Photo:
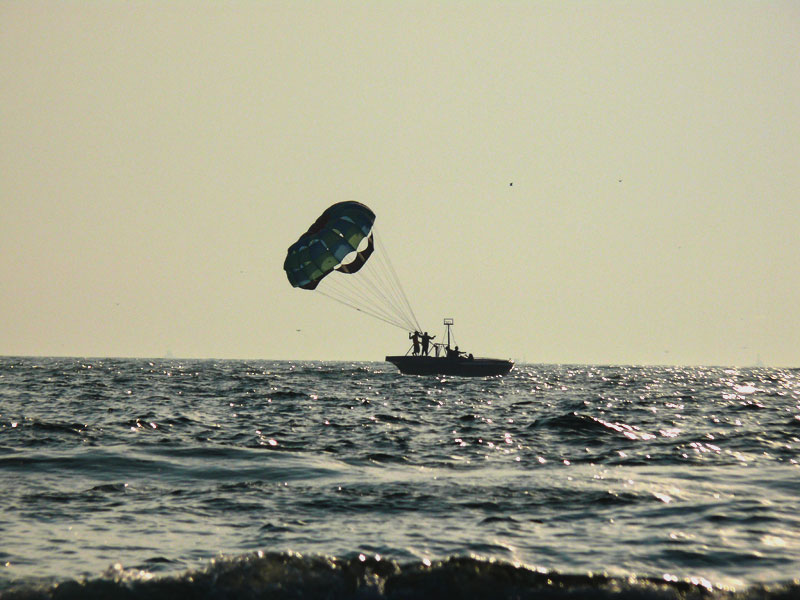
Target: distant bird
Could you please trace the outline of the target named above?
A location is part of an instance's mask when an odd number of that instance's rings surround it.
[[[511,182],[510,181],[509,186],[513,186],[513,182]]]
[[[621,184],[622,180],[623,179],[618,179],[618,183],[619,181]]]

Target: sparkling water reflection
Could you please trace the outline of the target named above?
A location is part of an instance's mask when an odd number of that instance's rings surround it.
[[[32,578],[96,576],[114,563],[154,573],[172,573],[201,566],[214,556],[260,550],[426,562],[470,553],[561,572],[670,577],[736,585],[787,580],[800,568],[800,386],[797,370],[570,366],[520,366],[503,378],[473,380],[402,377],[389,365],[366,363],[2,359],[0,376],[0,508],[4,517],[0,585]]]

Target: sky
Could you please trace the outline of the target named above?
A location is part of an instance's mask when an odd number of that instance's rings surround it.
[[[287,248],[332,203],[355,199],[374,210],[379,235],[421,326],[442,338],[442,318],[453,317],[459,346],[473,353],[534,363],[800,366],[800,4],[793,2],[687,1],[535,2],[514,2],[13,2],[0,2],[0,355],[372,360],[408,350],[407,333],[310,291],[291,288],[282,268]]]

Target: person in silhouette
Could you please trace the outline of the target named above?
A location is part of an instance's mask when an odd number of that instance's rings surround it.
[[[447,355],[446,353],[447,358],[451,358],[451,359],[460,357],[459,347],[457,345],[454,350],[453,348],[452,350],[448,345],[447,350]]]
[[[424,332],[421,337],[422,355],[427,356],[429,355],[429,345],[431,340],[435,339],[435,336],[429,336],[428,332]]]
[[[420,352],[420,332],[414,331],[413,333],[409,333],[409,339],[411,339],[413,343],[413,355],[417,356]]]

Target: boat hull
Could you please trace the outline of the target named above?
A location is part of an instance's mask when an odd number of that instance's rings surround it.
[[[420,356],[409,356],[387,356],[386,361],[395,365],[403,374],[416,375],[448,375],[468,377],[481,377],[503,375],[509,372],[513,367],[513,361],[508,360],[485,358],[455,358]]]

